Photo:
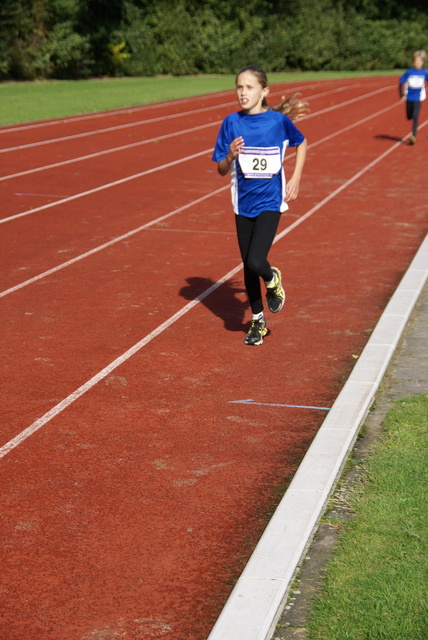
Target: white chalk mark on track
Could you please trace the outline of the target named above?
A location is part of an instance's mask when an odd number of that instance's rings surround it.
[[[238,404],[249,405],[253,406],[254,405],[269,406],[289,408],[296,408],[312,410],[317,410],[328,411],[331,409],[328,407],[324,407],[301,405],[285,404],[275,403],[257,402],[252,399],[245,399],[243,400],[229,401],[229,404]]]

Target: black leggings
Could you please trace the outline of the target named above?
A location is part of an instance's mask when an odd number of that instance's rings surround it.
[[[261,313],[263,308],[260,277],[268,283],[274,277],[267,257],[275,237],[281,215],[279,211],[265,211],[254,218],[250,218],[236,214],[236,225],[239,248],[244,266],[244,281],[253,314]]]
[[[416,137],[418,127],[418,123],[421,106],[421,101],[406,101],[406,115],[408,120],[413,120],[412,134]]]

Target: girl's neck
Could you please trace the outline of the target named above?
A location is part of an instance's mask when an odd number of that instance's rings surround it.
[[[263,106],[258,107],[250,110],[242,110],[248,115],[256,115],[267,112],[268,110],[268,108]]]

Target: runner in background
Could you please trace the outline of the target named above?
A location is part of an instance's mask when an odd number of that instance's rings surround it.
[[[281,104],[276,109],[270,108],[266,100],[269,90],[266,74],[259,66],[251,65],[241,70],[236,77],[236,90],[240,111],[228,115],[222,123],[217,139],[212,159],[216,162],[219,174],[224,176],[231,172],[232,203],[236,221],[237,237],[244,268],[244,281],[252,312],[252,322],[245,339],[246,345],[262,345],[264,337],[268,335],[262,299],[261,280],[265,283],[267,306],[272,313],[278,313],[284,305],[285,297],[279,268],[271,266],[267,258],[275,237],[281,215],[298,195],[302,172],[306,157],[307,141],[290,119],[297,119],[305,112],[306,104],[301,102],[293,108],[293,95],[288,101],[283,97]],[[296,147],[295,171],[286,183],[283,165],[284,157],[287,147]],[[288,110],[289,116],[284,114]]]
[[[416,50],[413,55],[413,67],[405,72],[400,78],[399,83],[399,91],[401,100],[406,102],[406,116],[408,120],[412,120],[412,133],[409,140],[411,145],[416,144],[416,137],[417,133],[419,116],[422,102],[426,97],[425,83],[428,82],[428,71],[423,68],[427,58],[427,54],[425,50]]]

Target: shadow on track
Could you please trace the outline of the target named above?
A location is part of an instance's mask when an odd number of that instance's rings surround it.
[[[237,281],[230,281],[223,284],[200,302],[215,315],[223,321],[225,329],[229,331],[241,331],[246,332],[248,323],[243,323],[245,312],[249,305],[247,301],[241,301],[236,295],[241,293],[245,293],[245,289],[238,286]],[[198,277],[190,277],[186,279],[187,285],[180,290],[180,295],[187,300],[194,300],[209,288],[215,284],[214,280],[208,278]]]
[[[388,135],[382,134],[380,134],[375,136],[376,139],[382,140],[399,141],[397,142],[402,141],[402,137]]]

